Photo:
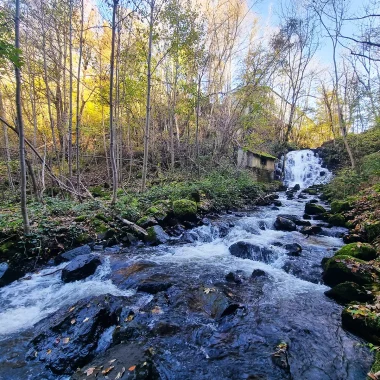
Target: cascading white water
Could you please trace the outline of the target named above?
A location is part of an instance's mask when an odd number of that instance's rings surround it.
[[[285,174],[284,183],[289,187],[299,184],[301,188],[306,188],[312,185],[328,183],[332,177],[332,173],[327,169],[322,167],[322,161],[320,157],[311,150],[300,150],[298,151],[294,151],[287,153],[285,160]]]

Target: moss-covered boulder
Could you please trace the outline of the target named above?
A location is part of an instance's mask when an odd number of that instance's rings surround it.
[[[163,230],[161,226],[157,225],[147,228],[147,232],[148,234],[145,238],[146,242],[152,245],[157,245],[166,243],[170,238],[168,234]]]
[[[181,199],[173,202],[173,211],[174,215],[180,218],[193,218],[196,216],[197,210],[197,204],[193,201],[186,199]]]
[[[332,287],[344,282],[354,282],[361,285],[370,284],[377,281],[379,273],[375,267],[362,260],[350,256],[338,255],[340,256],[335,256],[328,260],[324,265],[323,279],[326,284]]]
[[[140,226],[146,229],[147,228],[157,224],[157,220],[154,217],[146,215],[146,216],[141,217],[136,223]]]
[[[350,305],[343,310],[342,315],[342,324],[344,328],[353,333],[359,336],[376,345],[380,344],[380,317],[378,311],[374,307],[361,304],[356,305]]]
[[[328,219],[328,222],[330,225],[343,227],[346,226],[346,222],[345,218],[342,213],[338,213],[336,214],[330,215]]]
[[[372,293],[366,290],[364,287],[353,282],[345,282],[335,286],[331,289],[325,292],[325,295],[341,303],[345,304],[349,303],[353,301],[364,302],[369,302],[373,301],[374,297]]]
[[[322,206],[314,203],[306,203],[305,208],[305,213],[309,215],[320,215],[326,213],[326,209]]]
[[[334,201],[332,202],[331,203],[331,212],[335,214],[350,210],[351,207],[350,206],[349,202],[345,201]]]
[[[379,237],[380,235],[380,221],[376,221],[372,223],[367,223],[364,228],[368,241],[372,241]]]
[[[349,256],[360,259],[366,261],[374,260],[377,256],[377,253],[375,249],[370,244],[366,243],[362,243],[358,242],[360,243],[354,243],[348,244],[344,246],[336,252],[335,256],[346,255],[344,256]]]
[[[306,189],[305,189],[301,192],[311,195],[317,195],[317,193],[318,193],[316,189],[312,188],[308,188]]]

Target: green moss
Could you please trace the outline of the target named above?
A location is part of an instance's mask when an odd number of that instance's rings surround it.
[[[371,372],[374,373],[376,373],[380,371],[380,353],[379,349],[377,349],[375,355],[375,360],[371,368]]]
[[[165,218],[167,214],[167,212],[162,205],[158,204],[157,205],[149,207],[146,212],[148,215],[156,218],[161,219]]]
[[[108,217],[102,213],[99,213],[95,215],[95,218],[105,222],[108,222],[112,219]]]
[[[331,209],[332,213],[336,214],[339,213],[350,210],[350,206],[349,202],[345,201],[340,201],[336,200],[336,201],[331,202]]]
[[[325,264],[325,269],[323,275],[323,279],[326,284],[330,286],[334,286],[347,281],[356,283],[361,285],[370,284],[378,280],[378,271],[372,266],[368,265],[365,261],[346,255],[338,255],[328,260]]]
[[[373,300],[373,294],[368,294],[365,288],[353,282],[345,282],[335,286],[331,289],[325,292],[326,295],[340,302],[344,303],[348,303],[354,301],[365,302]]]
[[[0,253],[2,254],[6,254],[10,253],[12,249],[13,249],[16,244],[16,243],[10,240],[3,243],[0,246]]]
[[[377,257],[377,253],[375,249],[369,244],[365,243],[352,243],[344,246],[339,250],[338,250],[334,256],[339,256],[343,255],[352,257],[366,261],[369,261],[374,259]]]
[[[305,208],[305,213],[311,215],[318,215],[326,213],[326,212],[325,208],[320,205],[313,203],[306,203]]]
[[[87,218],[87,216],[83,215],[81,215],[77,217],[74,219],[76,222],[84,222]]]
[[[174,201],[173,204],[173,211],[176,216],[182,217],[195,216],[197,212],[197,204],[193,201],[186,199],[179,199],[181,200]]]
[[[147,225],[150,221],[152,224],[156,224],[157,223],[155,219],[151,216],[147,215],[149,216],[144,216],[139,219],[136,223],[140,226],[142,226]]]
[[[84,233],[80,234],[75,238],[75,239],[78,244],[84,244],[90,241],[91,239],[89,235],[90,234]]]
[[[346,225],[346,221],[344,216],[341,214],[340,213],[331,215],[330,216],[328,219],[329,224],[333,225],[334,226],[339,226],[343,227]]]

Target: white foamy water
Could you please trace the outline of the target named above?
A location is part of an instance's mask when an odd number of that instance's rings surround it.
[[[61,280],[61,270],[49,276],[49,274],[66,266],[67,262],[57,267],[53,267],[43,270],[37,274],[32,274],[29,279],[28,275],[24,278],[0,289],[0,303],[2,306],[0,312],[0,337],[12,334],[18,331],[30,328],[36,323],[51,313],[57,310],[63,306],[73,304],[79,300],[89,296],[96,296],[108,293],[117,296],[130,296],[132,292],[120,291],[110,280],[104,279],[110,272],[109,258],[106,257],[103,264],[97,268],[96,273],[84,280],[65,284]]]
[[[312,185],[328,183],[332,177],[332,173],[327,169],[322,167],[322,159],[311,150],[290,151],[286,156],[285,163],[285,184],[290,187],[299,184],[301,188],[306,188]]]

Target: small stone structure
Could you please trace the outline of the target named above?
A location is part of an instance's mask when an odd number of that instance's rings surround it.
[[[270,181],[274,179],[275,163],[276,157],[266,153],[249,151],[248,149],[238,148],[237,155],[237,166],[240,168],[250,168],[254,174],[256,180],[265,181]]]

